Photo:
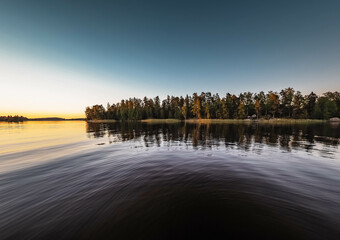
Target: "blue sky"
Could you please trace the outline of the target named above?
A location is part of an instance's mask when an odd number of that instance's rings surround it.
[[[278,90],[290,86],[305,93],[312,91],[320,92],[340,90],[340,1],[134,1],[0,1],[0,81],[3,92],[0,96],[0,115],[9,114],[22,114],[38,116],[82,116],[84,109],[87,105],[112,103],[124,98],[150,96],[182,95],[204,91],[217,92],[221,95],[227,92],[237,93],[245,91]]]

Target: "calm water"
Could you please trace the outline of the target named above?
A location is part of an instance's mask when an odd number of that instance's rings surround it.
[[[139,124],[88,124],[84,122],[28,122],[19,124],[0,123],[0,239],[177,239],[200,238],[239,239],[340,239],[340,126],[325,124],[303,125],[291,125],[213,124],[209,125],[181,124],[157,125]]]

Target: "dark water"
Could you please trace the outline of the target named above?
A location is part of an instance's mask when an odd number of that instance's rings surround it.
[[[325,124],[303,125],[291,125],[213,124],[209,125],[181,124],[158,125],[138,124],[87,124],[83,122],[40,122],[34,123],[0,125],[0,239],[186,239],[190,238],[229,239],[340,239],[340,126]]]

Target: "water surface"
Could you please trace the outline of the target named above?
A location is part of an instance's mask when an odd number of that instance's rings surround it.
[[[204,238],[221,236],[225,238],[300,239],[340,239],[340,126],[327,124],[291,125],[219,124],[150,124],[134,123],[90,124],[75,121],[71,122],[48,122],[0,123],[0,239],[7,239],[165,239]]]

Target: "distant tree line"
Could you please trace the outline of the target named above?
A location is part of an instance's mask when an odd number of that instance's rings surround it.
[[[21,122],[26,121],[29,119],[26,117],[16,115],[14,116],[0,116],[0,123],[1,121],[4,122]]]
[[[202,92],[199,96],[196,92],[191,96],[180,97],[170,96],[161,101],[159,97],[151,98],[144,97],[143,99],[135,98],[130,98],[115,104],[107,104],[106,109],[101,105],[95,105],[91,107],[87,107],[85,112],[87,120],[100,120],[104,119],[125,120],[139,120],[152,118],[159,119],[167,119],[171,118],[180,119],[188,119],[192,118],[203,119],[234,119],[257,118],[287,118],[304,119],[308,118],[313,119],[328,119],[332,117],[340,117],[340,92],[327,92],[320,96],[312,92],[307,95],[302,95],[300,91],[296,91],[290,87],[277,92],[270,91],[267,93],[262,92],[258,93],[245,92],[238,95],[228,93],[222,97],[217,94],[212,94],[209,92]]]

